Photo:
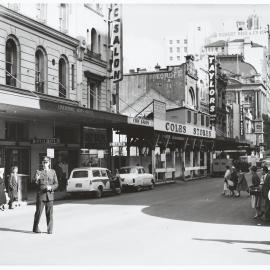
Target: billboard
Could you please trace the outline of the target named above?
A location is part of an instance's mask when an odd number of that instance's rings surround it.
[[[208,58],[208,65],[209,83],[209,106],[210,122],[213,126],[215,124],[216,114],[216,60],[214,55],[209,55]]]
[[[122,80],[123,78],[123,56],[122,43],[123,45],[122,38],[122,6],[119,4],[114,4],[112,5],[111,16],[112,31],[111,36],[111,42],[110,46],[112,50],[112,66],[111,77],[113,82],[115,83]]]

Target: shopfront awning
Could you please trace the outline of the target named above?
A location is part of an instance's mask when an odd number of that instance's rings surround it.
[[[30,120],[50,120],[87,125],[95,125],[99,126],[110,125],[119,125],[122,123],[127,123],[127,116],[103,111],[94,110],[79,106],[78,102],[54,96],[47,95],[40,93],[28,91],[3,85],[0,85],[0,113],[4,114],[7,117],[12,118]]]

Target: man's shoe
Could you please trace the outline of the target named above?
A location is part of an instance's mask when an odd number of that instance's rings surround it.
[[[49,234],[53,234],[53,232],[51,231],[46,232]]]
[[[41,232],[38,228],[37,230],[33,230],[34,233],[41,233]]]

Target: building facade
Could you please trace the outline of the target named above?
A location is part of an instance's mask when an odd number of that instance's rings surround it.
[[[127,122],[126,117],[110,113],[111,94],[109,86],[107,52],[103,51],[98,54],[93,51],[93,47],[88,47],[83,38],[77,39],[42,22],[33,19],[6,7],[0,5],[0,106],[1,110],[0,127],[0,166],[4,166],[9,175],[11,166],[18,165],[19,173],[28,175],[29,185],[36,169],[40,167],[43,156],[51,153],[53,160],[53,167],[61,166],[65,180],[73,168],[78,166],[99,165],[110,167],[110,143],[112,139],[112,125],[122,122]]]

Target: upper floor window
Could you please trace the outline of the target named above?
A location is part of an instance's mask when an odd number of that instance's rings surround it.
[[[100,55],[101,51],[101,37],[102,36],[98,35],[98,52]]]
[[[184,52],[187,53],[187,47],[184,47]]]
[[[20,62],[19,64],[20,58],[20,49],[19,44],[16,38],[12,36],[11,36],[7,39],[6,46],[6,84],[14,87],[18,86],[19,73],[20,69]]]
[[[38,47],[35,54],[35,90],[38,92],[45,93],[45,87],[47,79],[47,56],[45,51],[42,47]]]
[[[187,39],[184,39],[184,44],[187,44]]]
[[[69,18],[68,4],[61,3],[60,6],[60,14],[59,18],[60,24],[60,31],[65,32],[63,33],[67,33],[68,32]]]
[[[190,123],[191,123],[191,112],[189,109],[187,112],[187,122]]]
[[[180,52],[180,47],[177,47],[177,52]]]
[[[180,40],[177,40],[177,44],[181,43],[180,42]]]
[[[210,121],[209,122],[209,118],[210,117],[206,116],[206,127],[209,127]]]
[[[97,33],[95,29],[93,27],[91,30],[91,51],[93,52],[97,52]]]
[[[173,41],[171,40],[170,39],[169,44],[173,44]]]
[[[95,81],[89,80],[88,81],[87,85],[88,103],[88,108],[93,109],[99,110],[99,105],[100,87],[100,83]]]
[[[7,121],[5,125],[5,138],[8,140],[15,140],[13,141],[20,140],[27,140],[28,138],[28,125],[24,123],[19,122]]]
[[[173,51],[173,48],[171,46],[170,48],[170,53],[174,52]]]
[[[201,114],[201,124],[203,127],[205,123],[204,122],[204,116],[205,115]]]
[[[61,56],[60,60],[59,61],[59,97],[61,97],[66,98],[68,94],[68,74],[69,76],[68,62],[67,58],[65,56]]]
[[[193,106],[195,106],[195,96],[193,88],[191,87],[188,92],[187,104]]]
[[[37,5],[36,3],[37,13],[37,20],[40,21],[40,22],[45,24],[47,21],[47,4],[43,3],[38,3]]]
[[[194,123],[196,126],[197,122],[197,113],[194,113]]]

